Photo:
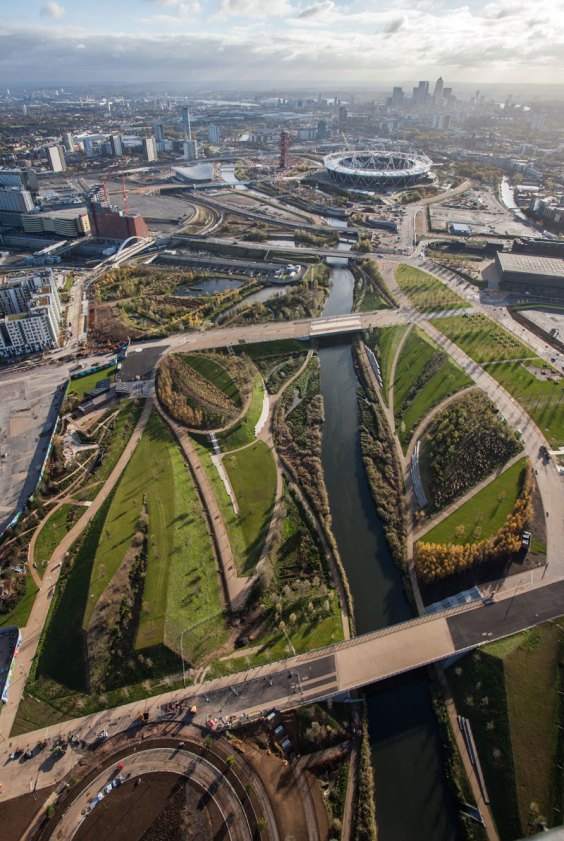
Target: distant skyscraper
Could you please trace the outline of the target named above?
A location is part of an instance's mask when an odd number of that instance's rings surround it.
[[[433,96],[435,102],[441,99],[443,95],[443,81],[442,77],[439,77],[435,85]]]
[[[27,108],[26,104],[23,104],[22,107],[22,112],[23,116],[27,116]]]
[[[185,140],[183,143],[183,155],[186,160],[196,160],[198,156],[198,146],[197,141],[193,140]]]
[[[322,140],[326,139],[327,135],[327,125],[325,120],[319,120],[317,127],[317,139]]]
[[[155,139],[157,143],[161,143],[164,139],[164,127],[162,123],[156,123],[154,126],[154,133]]]
[[[73,136],[71,132],[65,132],[63,136],[64,145],[66,152],[74,152],[74,140]]]
[[[191,140],[191,128],[190,121],[189,110],[188,106],[182,106],[181,111],[181,115],[183,131],[185,140]]]
[[[154,137],[150,136],[143,140],[143,150],[147,161],[150,162],[157,160],[158,155],[157,154],[156,142]]]
[[[344,106],[340,106],[339,109],[339,122],[343,123],[348,121],[347,120],[348,116],[347,108]]]
[[[404,96],[403,87],[394,87],[392,92],[391,103],[394,106],[400,105],[402,103]]]
[[[221,134],[220,129],[217,125],[209,124],[208,127],[208,138],[209,142],[216,145],[220,143],[221,138]]]
[[[424,105],[428,96],[429,85],[429,81],[419,81],[418,87],[416,90],[416,102],[420,105]]]
[[[61,172],[66,170],[66,164],[63,147],[61,146],[51,146],[47,148],[47,156],[49,164],[53,172]]]
[[[110,142],[112,151],[112,155],[118,157],[122,156],[124,152],[123,149],[122,137],[118,134],[110,136]]]

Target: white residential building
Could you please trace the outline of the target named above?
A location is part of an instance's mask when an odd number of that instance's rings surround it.
[[[62,312],[62,308],[55,279],[52,270],[38,274],[0,283],[0,356],[9,357],[38,352],[50,348],[58,347]]]

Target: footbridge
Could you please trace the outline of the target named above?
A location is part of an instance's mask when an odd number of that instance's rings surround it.
[[[519,584],[514,592],[504,591],[495,602],[481,600],[438,614],[428,615],[366,634],[307,653],[200,683],[196,685],[54,725],[49,730],[53,738],[73,734],[88,741],[95,741],[98,732],[105,727],[113,733],[128,728],[140,713],[147,713],[151,722],[166,717],[166,705],[179,700],[189,707],[193,704],[198,708],[196,723],[204,724],[211,719],[233,725],[262,717],[268,708],[290,709],[328,698],[348,697],[350,692],[436,662],[445,661],[490,642],[564,615],[564,580],[521,593]],[[11,738],[6,751],[30,744],[30,733]],[[6,796],[13,786],[9,776],[0,773]]]

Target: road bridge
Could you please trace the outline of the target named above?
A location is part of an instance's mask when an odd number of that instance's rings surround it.
[[[1,754],[6,756],[17,747],[28,747],[47,735],[53,739],[73,735],[88,742],[94,742],[99,732],[104,729],[113,735],[130,727],[140,713],[148,713],[150,722],[166,718],[165,704],[180,700],[197,706],[196,724],[205,725],[208,720],[229,721],[231,726],[261,717],[268,708],[291,709],[329,698],[347,697],[348,693],[435,662],[445,661],[487,643],[560,617],[564,610],[564,580],[526,592],[503,593],[494,603],[477,602],[440,614],[426,616],[376,631],[314,651],[136,702],[51,726],[35,735],[29,733],[12,738],[5,731]],[[12,763],[0,765],[1,801],[29,792],[29,779],[38,779],[37,788],[55,784],[70,770],[77,760],[69,750],[63,759],[46,770],[43,765],[44,757],[40,752],[22,766]],[[8,698],[8,719],[12,717]],[[4,712],[0,717],[0,730],[3,723]]]

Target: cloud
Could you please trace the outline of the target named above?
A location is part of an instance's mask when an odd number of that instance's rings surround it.
[[[325,2],[318,2],[304,9],[298,13],[297,18],[301,19],[314,17],[322,15],[327,12],[333,10],[335,7],[333,0],[325,0]]]
[[[41,7],[40,12],[41,16],[53,19],[61,18],[65,14],[65,10],[63,6],[55,0],[50,0]]]
[[[407,16],[403,15],[402,16],[395,18],[387,23],[384,28],[384,32],[387,34],[394,34],[406,28],[408,24],[408,20]]]
[[[287,0],[222,0],[218,10],[218,16],[237,16],[244,17],[265,18],[276,17],[288,14],[293,11],[292,7]]]
[[[86,49],[86,45],[83,43],[79,43],[75,45],[75,49],[79,50]]]

